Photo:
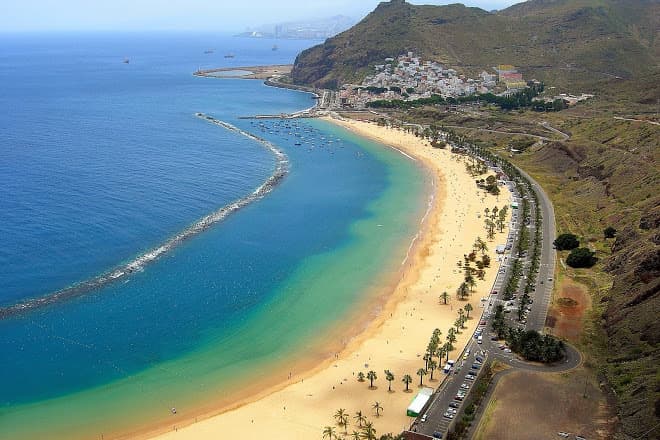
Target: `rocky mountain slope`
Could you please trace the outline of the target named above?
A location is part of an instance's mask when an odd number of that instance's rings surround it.
[[[415,6],[399,0],[382,3],[356,26],[298,55],[292,75],[294,83],[330,88],[336,88],[346,82],[358,81],[371,70],[372,66],[384,60],[411,51],[469,73],[489,69],[499,64],[512,64],[520,67],[526,78],[535,78],[557,86],[592,86],[601,81],[632,78],[658,70],[660,55],[660,2],[653,0],[532,0],[495,13],[458,4],[443,6]]]

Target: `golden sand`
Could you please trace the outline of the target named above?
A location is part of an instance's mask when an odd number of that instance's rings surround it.
[[[167,427],[169,431],[158,435],[161,440],[199,440],[224,438],[321,439],[324,426],[333,426],[340,435],[344,430],[336,425],[332,415],[341,407],[351,415],[348,434],[356,428],[353,418],[356,411],[362,411],[374,425],[379,435],[390,432],[398,433],[407,428],[413,420],[406,416],[406,409],[419,389],[418,369],[424,366],[423,355],[433,330],[438,327],[442,332],[442,342],[457,316],[457,311],[468,302],[457,300],[455,293],[463,278],[456,264],[469,251],[477,236],[486,237],[481,213],[487,208],[501,207],[509,201],[510,195],[505,187],[498,198],[477,190],[473,178],[467,173],[461,157],[444,150],[432,148],[428,143],[410,134],[364,122],[331,120],[347,129],[395,148],[423,163],[435,176],[435,201],[425,220],[420,237],[400,282],[389,295],[381,311],[335,358],[328,359],[314,370],[283,383],[265,395],[255,396],[239,407],[183,427]],[[479,282],[469,300],[474,309],[465,329],[460,335],[450,358],[456,359],[475,330],[482,310],[481,297],[487,297],[497,272],[497,264],[492,264],[484,280]],[[369,381],[359,382],[356,374],[370,370],[377,372],[376,389],[369,389]],[[433,382],[425,375],[423,385],[437,387],[444,376],[441,371],[435,371]],[[495,245],[504,241],[506,230],[489,244],[492,261],[496,262]],[[389,393],[384,372],[391,369],[396,378]],[[412,376],[411,393],[406,393],[401,378],[405,374]],[[438,297],[445,290],[451,295],[447,305],[442,304]],[[373,406],[377,400],[384,409],[380,417],[376,417]]]

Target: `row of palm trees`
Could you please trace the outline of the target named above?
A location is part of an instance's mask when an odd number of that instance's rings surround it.
[[[370,382],[369,389],[376,389],[373,383],[378,377],[376,372],[372,370],[369,370],[366,375],[362,372],[358,372],[357,379],[360,382],[364,382],[367,378]],[[388,388],[388,392],[394,392],[392,389],[392,382],[396,379],[394,374],[389,370],[384,370],[385,378],[389,382]],[[409,393],[409,385],[413,380],[409,374],[402,375],[402,382],[406,385],[405,391]],[[416,375],[420,375],[420,386],[422,385],[421,378],[427,372],[420,373],[424,369],[419,369]]]
[[[334,426],[325,426],[323,429],[323,439],[334,440],[349,438],[355,440],[376,440],[378,437],[375,429],[373,425],[361,411],[357,411],[352,418],[355,424],[355,428],[349,436],[348,432],[348,428],[350,424],[350,415],[344,408],[340,408],[335,412],[334,417],[335,422],[338,427],[343,430],[344,434],[340,438]],[[382,406],[377,400],[372,406],[376,414],[376,418],[380,416],[380,412],[384,410]],[[391,436],[383,436],[386,437],[395,438]]]
[[[492,211],[485,207],[485,218],[484,222],[487,235],[488,239],[492,241],[495,236],[496,227],[500,233],[502,233],[506,224],[506,218],[508,210],[508,206],[505,205],[502,209],[498,209],[496,205]]]
[[[490,257],[486,254],[488,250],[487,244],[478,236],[469,254],[464,254],[463,259],[457,261],[457,266],[464,271],[464,280],[457,289],[456,293],[459,300],[466,300],[469,295],[473,292],[477,284],[477,279],[481,280],[485,280],[485,268],[490,266]],[[481,254],[481,259],[477,259],[479,251]],[[441,297],[442,300],[446,295],[442,294]],[[473,262],[477,268],[472,267]]]

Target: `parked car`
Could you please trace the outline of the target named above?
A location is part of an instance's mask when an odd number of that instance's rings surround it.
[[[471,387],[466,383],[462,383],[464,384],[461,384],[461,389],[467,390]]]
[[[451,402],[450,401],[449,406],[456,409],[460,407],[460,404],[456,402]]]

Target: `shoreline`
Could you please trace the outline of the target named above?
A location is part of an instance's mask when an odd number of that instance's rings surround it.
[[[250,393],[232,404],[218,407],[192,420],[181,420],[173,430],[171,422],[157,430],[144,430],[139,438],[180,439],[215,438],[220,432],[224,435],[247,435],[251,438],[263,435],[285,439],[293,433],[300,437],[319,436],[324,425],[333,425],[332,415],[337,408],[346,406],[352,415],[358,408],[366,414],[372,414],[364,399],[380,398],[386,408],[399,407],[413,398],[415,394],[399,392],[401,371],[393,370],[398,376],[394,394],[367,390],[364,384],[356,381],[354,377],[361,365],[371,365],[372,358],[394,358],[390,364],[419,364],[419,358],[434,327],[441,321],[443,334],[451,324],[455,313],[452,304],[448,315],[446,306],[430,313],[427,319],[437,324],[421,324],[423,337],[418,342],[415,354],[409,353],[405,356],[397,356],[387,337],[383,348],[383,334],[400,339],[406,332],[406,325],[421,327],[417,315],[424,321],[428,311],[417,310],[417,301],[427,306],[437,302],[436,291],[428,298],[432,285],[441,277],[432,274],[435,270],[454,266],[434,264],[437,248],[446,249],[441,257],[449,253],[460,255],[476,239],[476,235],[466,242],[461,241],[453,246],[449,243],[449,228],[442,221],[451,216],[447,207],[450,194],[447,175],[464,174],[467,181],[472,182],[461,162],[443,174],[443,165],[403,142],[395,143],[392,135],[395,131],[363,122],[338,120],[323,118],[356,134],[397,150],[402,154],[423,164],[424,168],[432,173],[432,198],[420,223],[420,229],[413,239],[396,275],[390,274],[377,288],[380,293],[361,304],[345,319],[353,325],[335,327],[329,334],[340,336],[345,343],[332,344],[326,351],[329,356],[325,359],[304,359],[304,355],[295,358],[300,364],[299,374],[287,380],[274,379],[268,387],[255,394]],[[407,428],[411,420],[404,415],[389,418],[387,411],[384,417],[372,420],[379,433],[396,432]],[[480,311],[478,297],[489,292],[496,272],[494,264],[470,301],[474,308],[475,316]],[[478,320],[473,318],[468,323],[468,329],[462,332],[452,354],[461,353]],[[379,389],[384,389],[383,368],[393,368],[374,359],[380,365],[374,368],[379,376]],[[410,135],[398,132],[404,138],[423,148],[425,142]],[[444,160],[455,161],[457,156],[448,152],[435,150]],[[345,403],[332,396],[336,393],[345,396]],[[376,353],[364,359],[360,352]],[[407,373],[413,375],[417,368],[409,367]],[[481,205],[476,196],[470,205]],[[368,318],[362,315],[372,305]],[[453,299],[454,286],[451,291],[453,303],[464,304]],[[327,341],[331,335],[325,335],[320,339]],[[332,358],[331,352],[335,349],[340,349]],[[457,220],[460,232],[463,221]],[[418,337],[421,329],[415,328],[415,333]],[[323,419],[317,423],[310,420]],[[425,298],[417,298],[421,293]],[[377,307],[373,307],[374,297]]]

